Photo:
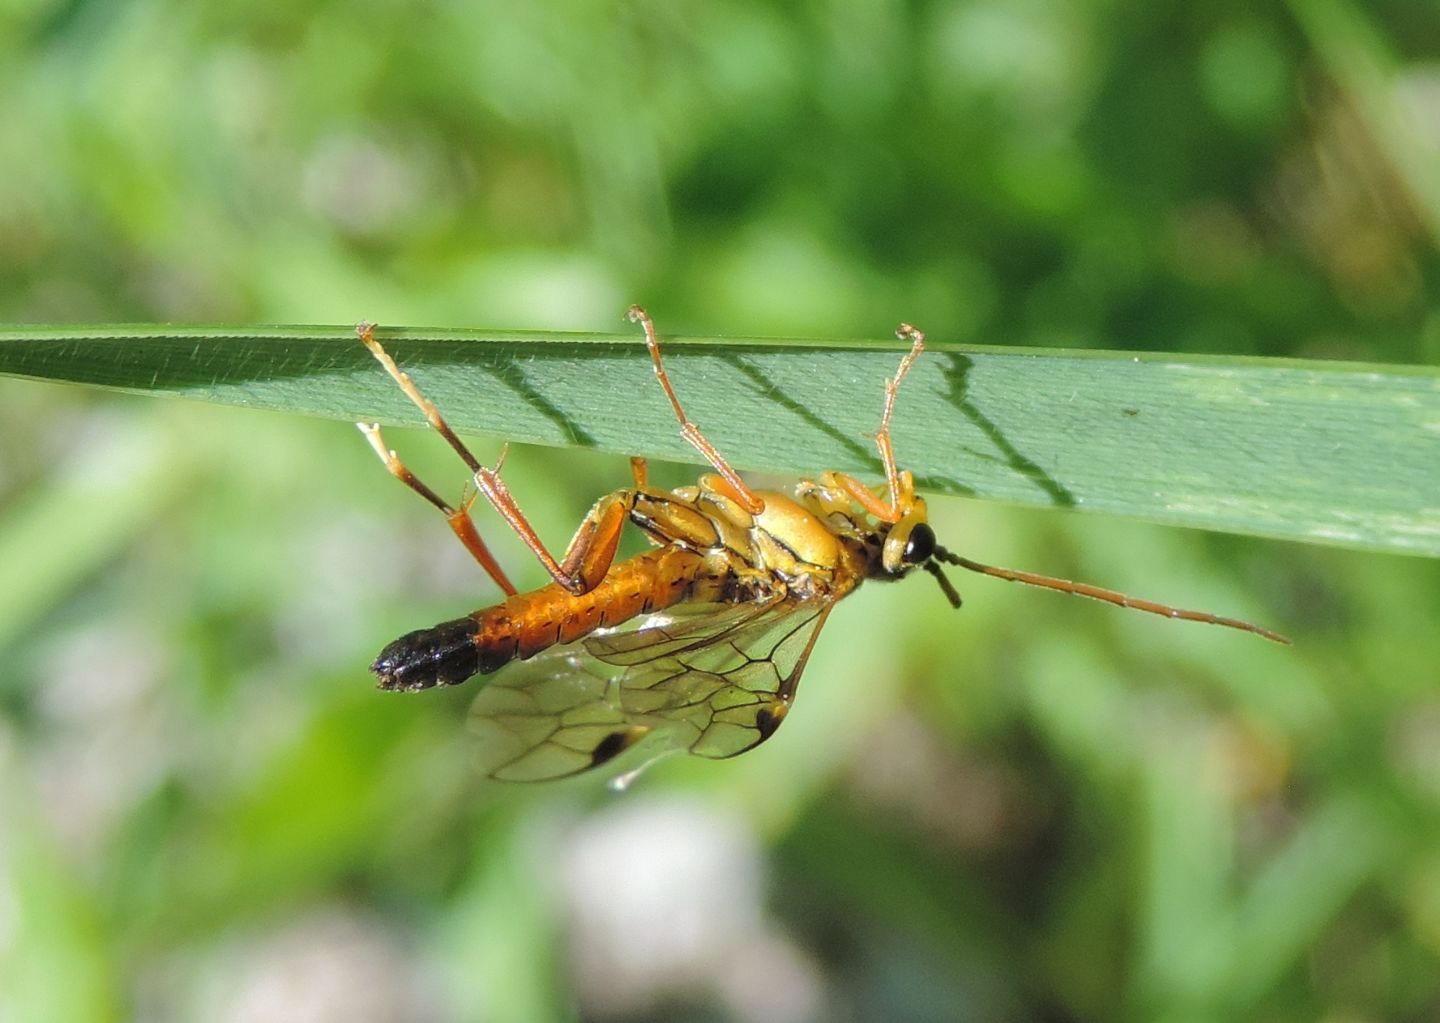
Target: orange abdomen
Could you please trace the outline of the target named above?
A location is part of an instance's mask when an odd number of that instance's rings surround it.
[[[686,599],[720,600],[724,580],[702,573],[705,559],[700,553],[672,546],[649,551],[614,565],[599,585],[579,597],[553,583],[530,593],[513,595],[502,603],[455,620],[408,634],[388,645],[372,665],[381,689],[410,690],[457,684],[477,674],[488,674],[515,659],[526,659],[556,644],[571,643],[600,628],[618,625],[634,617],[673,606]]]
[[[682,548],[671,547],[650,551],[614,565],[598,587],[579,597],[552,583],[534,592],[512,596],[500,605],[470,614],[479,626],[474,642],[479,653],[480,673],[490,673],[515,658],[525,659],[553,645],[573,642],[599,628],[617,625],[642,614],[670,607],[690,596],[703,557]]]

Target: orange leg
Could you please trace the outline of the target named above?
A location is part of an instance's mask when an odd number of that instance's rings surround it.
[[[591,590],[603,580],[614,560],[624,525],[634,504],[635,491],[623,490],[601,499],[586,517],[568,547],[560,567],[562,575],[556,577],[556,581],[573,593],[582,594]]]
[[[894,378],[887,380],[885,384],[885,398],[881,426],[875,437],[876,444],[886,475],[892,521],[899,518],[902,486],[893,453],[890,428],[899,386],[910,370],[914,362],[924,350],[925,336],[921,331],[909,324],[903,323],[897,328],[896,335],[901,340],[909,339],[912,343],[911,349],[902,359]]]
[[[662,362],[659,345],[653,323],[643,308],[634,304],[628,311],[629,320],[641,323],[652,360],[655,374],[664,391],[681,426],[682,436],[701,453],[723,479],[731,492],[727,494],[752,515],[760,514],[764,509],[764,502],[756,496],[695,424],[689,420],[671,384]]]
[[[566,555],[560,566],[563,577],[556,580],[579,593],[589,592],[604,578],[613,562],[624,526],[634,505],[637,494],[646,487],[648,472],[647,462],[641,457],[631,457],[630,462],[635,485],[634,490],[622,490],[603,498],[591,509],[567,548]],[[578,583],[578,590],[567,581]]]
[[[833,476],[835,482],[859,505],[870,515],[881,521],[893,524],[899,521],[903,514],[900,504],[893,496],[888,504],[876,496],[872,490],[859,480],[849,474],[836,472]]]
[[[401,462],[396,453],[385,446],[378,424],[356,423],[357,427],[361,430],[390,473],[440,510],[445,516],[452,530],[475,559],[507,595],[514,595],[517,591],[480,536],[469,514],[467,501],[458,509],[451,506],[420,480]]]
[[[590,591],[604,577],[614,557],[623,525],[633,500],[626,490],[603,500],[593,508],[568,546],[563,562],[557,562],[523,514],[499,474],[505,455],[504,449],[493,468],[483,466],[456,435],[435,406],[401,370],[375,337],[373,324],[364,321],[356,327],[357,335],[396,383],[470,469],[475,486],[521,538],[557,583],[576,595]],[[380,440],[378,427],[358,423],[390,472],[443,511],[457,535],[476,559],[509,594],[516,592],[482,542],[465,508],[453,509],[416,478]],[[638,480],[644,471],[643,462],[636,472]]]
[[[868,487],[851,475],[839,472],[828,474],[858,504],[870,515],[884,522],[895,523],[902,517],[913,499],[913,482],[908,473],[901,473],[897,468],[893,452],[890,428],[899,387],[917,358],[924,351],[925,335],[910,324],[902,323],[896,332],[898,338],[912,340],[911,349],[902,359],[895,376],[885,381],[885,397],[881,425],[874,438],[885,474],[889,500],[888,504],[877,497]]]

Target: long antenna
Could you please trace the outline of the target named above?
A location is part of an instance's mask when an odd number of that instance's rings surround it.
[[[961,596],[937,564],[932,559],[924,562],[923,568],[936,579],[947,599],[955,610],[963,606]]]
[[[1175,619],[1194,621],[1226,627],[1255,634],[1271,641],[1285,645],[1292,644],[1287,637],[1261,626],[1241,620],[1218,616],[1207,612],[1184,609],[1133,597],[1123,593],[1089,584],[1017,570],[987,565],[937,547],[932,557],[980,574],[1085,597],[1119,606]]]

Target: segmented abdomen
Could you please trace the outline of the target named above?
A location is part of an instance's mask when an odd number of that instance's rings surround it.
[[[516,658],[528,658],[553,645],[575,641],[599,628],[618,625],[634,617],[673,606],[688,599],[722,600],[724,579],[703,573],[705,556],[690,550],[672,546],[646,552],[614,565],[598,587],[578,597],[554,583],[529,593],[515,595],[498,605],[402,637],[388,645],[371,666],[382,689],[411,690],[457,684],[477,674],[491,673]]]

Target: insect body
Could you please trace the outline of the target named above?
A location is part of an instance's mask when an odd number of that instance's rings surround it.
[[[518,594],[485,545],[468,514],[474,496],[453,508],[416,478],[384,444],[377,425],[358,424],[390,472],[440,509],[467,550],[508,595],[501,604],[401,637],[384,648],[371,667],[382,689],[408,691],[457,684],[523,659],[529,663],[497,676],[479,694],[471,716],[480,732],[482,765],[494,778],[535,781],[569,775],[604,763],[654,732],[692,753],[721,759],[749,750],[772,735],[787,714],[815,638],[834,605],[867,578],[896,579],[919,567],[933,576],[955,608],[961,598],[939,568],[942,563],[1165,615],[1244,629],[1284,643],[1283,637],[1245,622],[1138,600],[1098,587],[980,564],[939,547],[910,474],[896,469],[889,431],[899,386],[924,348],[924,334],[903,323],[896,334],[912,346],[888,381],[876,444],[887,480],[874,490],[847,474],[829,471],[797,485],[793,495],[749,488],[686,415],[665,371],[652,322],[637,305],[629,315],[643,327],[655,374],[687,438],[716,470],[692,486],[670,490],[649,487],[644,459],[631,459],[633,485],[603,498],[589,511],[560,561],[554,558],[532,529],[500,477],[500,465],[483,467],[376,339],[369,323],[356,328],[363,342],[469,467],[475,487],[513,527],[553,577],[549,586]],[[618,563],[614,555],[626,521],[641,529],[655,548]],[[634,630],[615,628],[642,617]]]

